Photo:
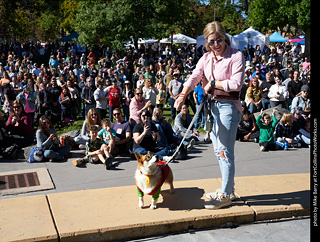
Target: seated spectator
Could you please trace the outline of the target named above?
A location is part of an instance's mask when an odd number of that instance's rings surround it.
[[[289,96],[289,95],[288,91],[286,87],[282,85],[281,79],[279,77],[275,77],[275,80],[276,84],[272,85],[269,90],[268,97],[270,98],[270,102],[271,108],[277,107],[284,108],[286,107],[286,103],[285,102]]]
[[[293,99],[291,107],[291,111],[293,114],[296,107],[301,107],[304,113],[305,119],[308,118],[310,118],[311,112],[311,101],[308,97],[310,90],[308,85],[303,85],[301,88],[301,90],[300,95],[297,96]]]
[[[124,154],[129,153],[129,150],[131,150],[132,142],[132,137],[131,130],[129,122],[125,121],[122,116],[122,114],[120,108],[117,108],[113,110],[113,115],[116,121],[116,122],[111,124],[111,128],[115,130],[116,131],[115,142],[115,150],[113,154],[112,152],[113,155]]]
[[[261,103],[263,98],[263,94],[262,91],[259,86],[259,82],[256,76],[250,81],[250,85],[248,89],[247,90],[247,98],[248,98],[250,102],[248,105],[248,109],[250,113],[254,113],[260,111],[262,107],[262,105]]]
[[[102,129],[98,132],[98,135],[101,139],[105,145],[106,151],[108,152],[104,152],[106,156],[107,159],[112,158],[113,158],[111,154],[114,150],[115,146],[115,141],[116,131],[112,128],[111,127],[111,123],[109,119],[103,119],[101,122]]]
[[[34,138],[32,119],[31,115],[26,113],[24,109],[23,104],[21,100],[15,100],[12,104],[11,112],[8,118],[8,120],[6,126],[6,130],[8,134],[12,135],[12,140],[13,144],[15,143],[21,147],[25,147],[29,146],[33,144]]]
[[[276,110],[273,110],[272,117],[268,114],[263,114],[263,111],[261,110],[259,115],[256,120],[257,125],[260,129],[259,141],[260,151],[264,151],[275,150],[276,146],[273,135],[274,130],[277,123],[277,119],[276,119],[274,114]]]
[[[87,117],[83,124],[81,131],[79,136],[75,137],[74,141],[75,139],[76,144],[78,144],[80,149],[85,149],[85,145],[86,143],[89,139],[88,131],[90,126],[93,125],[97,125],[98,127],[98,132],[101,128],[101,120],[100,116],[98,112],[95,108],[90,108],[92,109],[89,109]]]
[[[59,145],[59,139],[56,131],[53,127],[49,118],[45,116],[41,116],[39,120],[39,127],[36,133],[37,145],[37,147],[41,147],[44,151],[44,157],[50,161],[48,162],[57,161],[61,161],[66,158],[64,157],[70,152],[71,148],[72,147],[68,145],[62,146]]]
[[[284,148],[286,141],[288,144],[288,146],[295,147],[301,147],[301,144],[300,144],[298,139],[295,137],[293,127],[293,117],[292,113],[284,113],[280,120],[275,129],[275,134],[276,144],[281,147]]]
[[[295,137],[303,144],[303,143],[309,146],[310,148],[310,120],[303,117],[303,112],[302,107],[296,106],[293,110],[293,129]]]
[[[130,106],[130,123],[132,128],[139,120],[140,113],[145,110],[151,112],[151,105],[152,105],[151,101],[146,102],[146,101],[143,97],[143,92],[141,88],[136,88],[134,94],[135,95],[132,99],[129,108]]]
[[[192,121],[192,117],[189,113],[188,107],[185,103],[183,106],[182,104],[181,112],[176,116],[174,125],[173,129],[175,133],[179,138],[183,138],[186,133],[189,126]],[[200,140],[198,138],[200,134],[198,130],[192,124],[192,126],[189,133],[187,135],[185,141],[190,141],[190,143],[187,148],[190,149],[191,149],[195,142]]]
[[[165,160],[166,156],[170,155],[170,151],[167,149],[158,145],[157,142],[160,142],[160,136],[159,132],[154,123],[151,122],[151,114],[148,110],[143,110],[139,115],[139,121],[135,126],[133,130],[133,153],[136,152],[141,153],[139,154],[143,155],[147,154],[149,150],[150,151],[156,155],[158,155],[161,160]]]
[[[246,106],[245,102],[242,102],[242,114],[240,123],[238,125],[237,134],[236,139],[242,141],[253,141],[258,142],[259,134],[259,130],[255,120],[254,115],[249,112],[247,107]]]

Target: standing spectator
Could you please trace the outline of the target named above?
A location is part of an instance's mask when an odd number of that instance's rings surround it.
[[[146,72],[144,74],[144,78],[145,80],[150,79],[151,79],[154,84],[156,83],[155,74],[151,72],[150,67],[146,67],[145,70]]]
[[[120,108],[121,102],[121,98],[122,92],[121,88],[118,87],[118,83],[116,79],[113,79],[112,81],[112,85],[106,89],[109,94],[109,117],[111,121],[112,122],[113,122],[113,118],[112,114],[114,109],[116,108]]]
[[[16,95],[13,88],[10,84],[9,82],[4,85],[3,96],[4,94],[4,102],[3,109],[5,113],[9,113],[11,109],[13,101],[16,99]]]
[[[156,99],[157,95],[159,92],[157,88],[154,85],[153,81],[149,78],[147,79],[146,79],[144,87],[142,88],[143,92],[143,97],[144,97],[146,101],[148,101],[150,100],[152,104],[151,105],[151,109],[153,110],[156,105]]]
[[[102,81],[98,81],[100,82],[97,82],[97,88],[94,92],[94,97],[96,104],[96,108],[98,111],[100,115],[101,119],[102,119],[106,118],[108,101],[108,96],[107,98],[106,93],[103,89],[104,86]]]
[[[58,67],[59,62],[55,56],[53,55],[51,55],[49,62],[49,66],[55,69],[59,68]]]
[[[204,99],[205,95],[203,87],[203,80],[201,80],[195,89],[193,95],[194,100],[196,104],[196,109],[198,110],[203,99]],[[195,125],[196,130],[200,125],[200,117],[201,119],[201,126],[204,127],[205,119],[204,115],[204,111],[205,105],[203,105],[197,117],[196,116]]]
[[[61,106],[61,120],[63,123],[67,123],[71,121],[72,109],[72,104],[73,96],[69,91],[69,90],[66,86],[64,87],[63,87],[62,91],[59,97],[59,102]]]
[[[130,81],[126,80],[124,84],[124,88],[122,94],[122,102],[123,110],[125,118],[125,121],[129,121],[129,115],[130,117],[129,108],[131,100],[134,96],[134,92],[132,88],[131,89],[131,85]]]
[[[182,83],[180,82],[179,81],[179,74],[178,72],[174,72],[173,75],[173,80],[171,80],[168,87],[170,96],[170,101],[169,101],[171,108],[171,118],[174,119],[176,115],[176,110],[174,107],[175,100],[177,99],[183,87]]]
[[[61,111],[61,107],[59,102],[59,98],[62,91],[61,87],[57,85],[57,82],[55,77],[53,76],[50,83],[51,85],[47,88],[50,102],[50,106],[51,114],[52,118],[51,121],[53,125],[57,124],[60,120]]]
[[[31,115],[32,119],[33,120],[34,120],[35,114],[35,105],[37,94],[36,92],[31,91],[29,86],[24,86],[23,92],[19,93],[17,97],[16,98],[22,101],[22,102],[24,106],[25,112]]]
[[[89,77],[87,79],[87,86],[85,86],[82,90],[81,97],[84,101],[85,113],[85,119],[87,116],[88,111],[92,108],[95,108],[95,104],[94,95],[95,88],[93,84],[93,80]]]

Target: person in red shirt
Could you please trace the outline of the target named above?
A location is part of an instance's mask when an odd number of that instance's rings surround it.
[[[112,84],[112,85],[109,89],[108,87],[109,99],[109,117],[112,123],[113,121],[113,116],[112,114],[114,109],[116,108],[120,108],[121,103],[120,99],[121,100],[122,91],[120,87],[118,87],[116,79],[113,79]]]

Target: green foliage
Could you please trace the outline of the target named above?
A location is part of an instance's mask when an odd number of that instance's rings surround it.
[[[249,8],[249,12],[248,23],[255,28],[264,32],[268,30],[276,30],[278,26],[281,29],[288,26],[293,26],[298,28],[307,29],[310,27],[310,0],[255,0],[250,4]]]

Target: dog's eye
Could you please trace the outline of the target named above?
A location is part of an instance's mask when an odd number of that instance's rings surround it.
[[[149,159],[153,158],[149,155],[147,155],[147,160],[151,160]]]

